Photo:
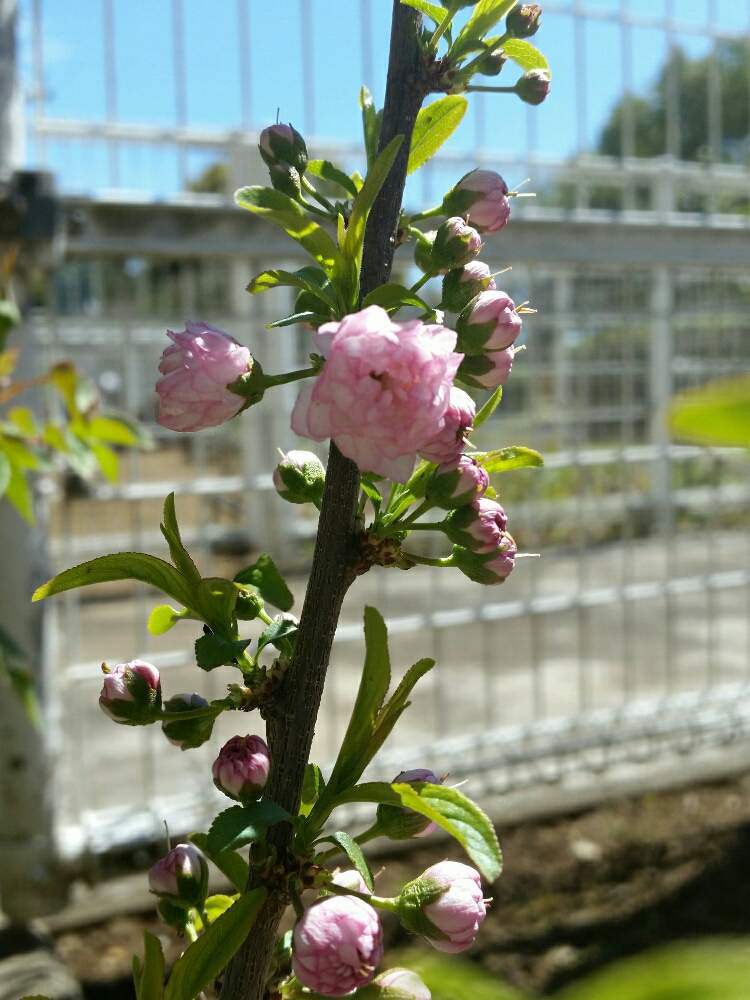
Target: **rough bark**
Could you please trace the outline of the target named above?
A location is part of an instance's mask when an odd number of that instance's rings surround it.
[[[359,489],[359,470],[331,443],[325,488],[311,571],[299,625],[294,656],[268,722],[268,737],[273,759],[266,795],[294,815],[298,810],[305,767],[309,757],[331,649],[344,597],[354,578],[353,567],[356,559],[355,518]],[[388,280],[391,270],[411,137],[416,117],[425,95],[418,38],[421,15],[394,0],[388,74],[382,127],[379,143],[381,150],[395,135],[404,134],[404,143],[371,212],[366,229],[361,276],[361,296]],[[222,992],[222,1000],[262,1000],[277,929],[286,904],[282,894],[272,891],[248,938],[228,968]],[[269,840],[282,864],[291,841],[291,825],[279,824],[269,832]],[[251,872],[250,887],[258,885],[258,872]]]

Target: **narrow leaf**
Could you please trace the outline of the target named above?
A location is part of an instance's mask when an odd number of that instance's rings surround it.
[[[308,816],[318,799],[322,790],[326,787],[320,767],[316,764],[311,762],[306,765],[301,796],[300,815]]]
[[[495,24],[509,13],[516,4],[518,0],[480,0],[475,6],[472,14],[449,51],[449,56],[454,58],[470,50],[474,44],[480,41]]]
[[[189,838],[196,846],[204,852],[209,859],[227,878],[240,892],[244,891],[248,881],[249,871],[249,865],[241,855],[232,850],[225,850],[213,852],[208,848],[208,835],[201,833],[193,833]]]
[[[423,658],[409,668],[393,695],[382,710],[378,718],[376,727],[367,746],[367,763],[374,758],[380,748],[394,727],[400,716],[410,704],[408,699],[417,681],[434,667],[435,661],[430,658]]]
[[[144,931],[144,954],[143,961],[138,963],[138,975],[134,977],[138,1000],[161,1000],[164,994],[165,960],[160,941],[156,936],[148,931]]]
[[[318,313],[307,310],[294,313],[275,321],[266,324],[266,329],[273,329],[286,327],[305,323],[317,326],[329,320],[331,317],[322,313]]]
[[[536,69],[550,70],[550,66],[546,56],[533,45],[524,39],[509,39],[503,43],[503,51],[505,55],[525,71]]]
[[[204,932],[198,940],[192,943],[175,963],[166,989],[165,1000],[194,1000],[205,989],[210,986],[234,955],[246,938],[266,898],[266,889],[258,888],[243,895]]]
[[[34,602],[68,590],[99,583],[130,579],[152,585],[185,605],[189,607],[191,594],[182,575],[166,561],[144,553],[126,552],[108,555],[80,564],[62,572],[38,588],[31,597]]]
[[[412,8],[422,13],[427,16],[437,25],[441,23],[446,13],[446,8],[437,5],[423,0],[401,0],[402,4]]]
[[[349,176],[342,170],[335,166],[331,161],[319,159],[308,161],[307,168],[308,173],[335,184],[344,190],[352,197],[356,197],[358,192],[357,187]]]
[[[489,473],[501,473],[524,467],[538,467],[543,466],[544,462],[542,455],[533,449],[521,446],[513,446],[480,454],[475,454],[473,458]]]
[[[366,86],[362,86],[359,97],[359,104],[362,114],[363,134],[368,166],[368,170],[376,158],[379,141],[379,137],[382,115],[376,108],[370,91]]]
[[[415,172],[431,158],[458,127],[468,107],[468,100],[462,95],[446,95],[420,110],[417,116],[410,149],[407,171],[408,175]]]
[[[174,491],[166,497],[164,502],[162,520],[160,527],[162,534],[167,542],[172,560],[178,571],[189,581],[196,584],[200,582],[201,576],[199,571],[182,542],[176,514]]]
[[[347,260],[355,262],[357,274],[359,272],[365,228],[369,213],[389,173],[404,139],[404,135],[396,135],[379,154],[369,169],[363,187],[354,201],[347,229],[343,252]]]
[[[503,393],[503,387],[499,386],[492,394],[477,413],[473,423],[474,430],[478,429],[485,422],[490,418],[501,402]]]
[[[361,847],[349,834],[343,831],[339,831],[323,839],[336,844],[342,849],[354,866],[357,871],[361,876],[370,892],[374,892],[374,886],[372,874]]]
[[[214,819],[207,836],[206,844],[211,857],[217,856],[223,852],[237,849],[249,843],[263,838],[268,827],[289,818],[289,814],[275,803],[263,800],[245,805],[237,805],[224,810]]]
[[[264,553],[257,559],[255,563],[243,570],[234,577],[235,582],[256,587],[263,599],[274,605],[282,611],[289,611],[294,603],[294,598],[270,555]]]

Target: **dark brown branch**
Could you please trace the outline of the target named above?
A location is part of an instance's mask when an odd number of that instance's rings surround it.
[[[355,519],[360,479],[357,468],[331,444],[322,506],[314,554],[293,659],[275,703],[275,711],[268,721],[268,736],[273,761],[266,795],[294,815],[298,811],[304,770],[309,757],[331,649],[344,597],[354,578],[353,569],[356,560]],[[388,280],[391,269],[411,138],[416,117],[426,92],[420,73],[421,61],[418,37],[422,17],[412,9],[394,0],[389,62],[382,129],[379,144],[381,150],[395,135],[404,134],[404,143],[371,212],[366,229],[361,276],[361,296]],[[266,978],[279,922],[287,903],[281,894],[272,892],[250,935],[227,970],[222,996],[223,1000],[263,1000]],[[291,825],[281,824],[271,829],[269,839],[283,865],[291,842]],[[251,872],[250,887],[257,884],[258,872]]]

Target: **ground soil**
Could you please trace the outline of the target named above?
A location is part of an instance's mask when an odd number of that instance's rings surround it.
[[[505,872],[491,891],[495,901],[471,957],[518,988],[547,995],[594,968],[656,944],[697,936],[750,934],[750,777],[730,782],[624,800],[572,816],[499,830],[505,856]],[[56,933],[56,950],[84,986],[86,998],[98,1000],[132,997],[129,983],[131,954],[140,950],[144,926],[161,935],[174,956],[177,946],[151,914],[135,913]],[[378,878],[378,892],[387,893],[454,849],[442,844],[420,844],[414,852],[376,859],[384,870]],[[392,945],[408,944],[407,936],[396,925],[385,927]]]

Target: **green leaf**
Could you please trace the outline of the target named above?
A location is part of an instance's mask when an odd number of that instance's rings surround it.
[[[58,574],[34,592],[31,600],[36,601],[68,590],[99,583],[130,579],[139,581],[156,587],[186,606],[190,605],[191,593],[182,575],[167,562],[151,555],[133,552],[126,552],[106,555],[73,567]]]
[[[526,72],[535,69],[543,69],[549,71],[550,67],[548,60],[535,46],[523,39],[508,39],[502,46],[504,54]]]
[[[115,451],[107,445],[103,443],[94,441],[88,441],[88,446],[95,458],[100,470],[103,475],[109,482],[113,483],[117,482],[119,475],[119,460]]]
[[[22,708],[29,722],[38,730],[42,730],[43,717],[34,679],[30,671],[24,668],[12,665],[7,662],[4,654],[0,650],[0,680],[5,677],[19,700]]]
[[[473,423],[474,430],[478,429],[484,423],[490,418],[501,402],[503,394],[503,387],[499,386],[492,394],[477,413]]]
[[[306,765],[301,796],[300,815],[306,817],[311,811],[318,799],[320,794],[325,788],[325,784],[320,767],[316,764],[311,762]]]
[[[424,657],[411,666],[403,677],[396,690],[382,710],[378,718],[376,727],[370,739],[367,749],[367,763],[372,760],[409,704],[408,698],[419,679],[435,666],[435,660]]]
[[[321,839],[325,841],[335,843],[342,849],[354,866],[357,871],[361,876],[370,892],[374,892],[374,886],[372,874],[361,847],[348,833],[340,831]]]
[[[314,159],[307,162],[307,172],[313,175],[337,185],[353,197],[357,196],[358,191],[357,187],[348,175],[328,160]]]
[[[75,367],[69,362],[60,362],[49,373],[49,380],[55,387],[63,398],[70,415],[73,417],[88,413],[99,403],[99,392],[93,380],[77,371]]]
[[[215,894],[207,897],[203,909],[207,917],[208,925],[212,924],[235,903],[238,897],[237,895]]]
[[[158,636],[166,633],[189,613],[185,610],[177,610],[166,604],[155,606],[149,616],[147,623],[148,631],[153,635]]]
[[[468,101],[464,95],[446,95],[420,110],[417,116],[409,155],[407,173],[412,174],[428,161],[454,132],[460,123],[468,107]]]
[[[464,848],[471,859],[486,879],[492,883],[498,878],[502,870],[502,855],[493,824],[480,808],[457,789],[435,784],[394,784],[393,789],[399,796],[404,807],[412,809],[430,819],[453,836]]]
[[[359,104],[362,114],[363,132],[368,168],[369,169],[377,157],[377,151],[379,143],[379,137],[383,114],[376,109],[371,93],[366,86],[362,86],[359,95]]]
[[[245,940],[266,898],[266,889],[260,888],[244,894],[202,934],[198,940],[192,943],[175,963],[166,988],[165,1000],[193,1000],[216,979]]]
[[[379,511],[383,501],[382,495],[372,482],[365,476],[363,476],[360,483],[362,491],[369,498],[373,505],[375,510]]]
[[[367,606],[364,611],[364,632],[366,652],[361,681],[349,724],[342,742],[337,759],[328,783],[327,794],[332,795],[348,787],[358,780],[367,764],[367,748],[377,724],[378,718],[390,685],[391,673],[387,631],[384,619],[375,608]]]
[[[149,435],[133,421],[124,416],[111,416],[99,415],[90,419],[88,426],[90,436],[95,437],[110,444],[119,445],[126,447],[142,447],[151,445],[152,441]]]
[[[480,0],[475,6],[472,14],[449,51],[449,58],[455,58],[471,50],[495,24],[509,13],[516,4],[518,0]]]
[[[298,631],[298,622],[284,618],[279,618],[267,626],[259,636],[256,655],[267,645],[273,645],[283,652],[291,652],[290,642]]]
[[[267,270],[253,278],[247,287],[247,291],[253,294],[259,294],[276,287],[296,287],[310,292],[328,304],[332,309],[336,309],[336,298],[335,291],[327,275],[323,270],[309,265],[294,272],[278,269]]]
[[[412,8],[422,13],[427,16],[437,25],[441,23],[446,13],[446,8],[426,1],[428,0],[401,0],[402,4]]]
[[[223,850],[216,852],[211,851],[208,844],[208,836],[203,833],[192,833],[189,838],[227,878],[240,892],[244,891],[248,881],[249,873],[249,865],[241,855],[232,850]]]
[[[544,462],[542,455],[533,449],[521,446],[513,446],[484,453],[478,453],[473,456],[476,460],[487,472],[492,474],[507,472],[518,468],[543,466]]]
[[[10,461],[5,453],[0,450],[0,498],[5,493],[11,480],[12,470]]]
[[[24,470],[11,460],[10,475],[4,494],[5,498],[10,502],[25,521],[30,524],[34,523],[33,497]]]
[[[282,611],[289,611],[293,605],[294,598],[270,555],[263,553],[255,563],[243,570],[233,578],[236,583],[255,586],[264,599]]]
[[[240,640],[228,640],[214,634],[204,635],[197,639],[194,646],[197,665],[206,672],[223,665],[236,666],[236,659],[240,657],[251,641],[250,639]]]
[[[365,229],[369,213],[392,167],[404,139],[404,135],[396,135],[379,154],[368,170],[364,185],[353,203],[345,238],[343,252],[346,261],[353,263],[357,277],[360,269]]]
[[[328,273],[332,273],[335,264],[340,261],[340,253],[332,239],[318,224],[311,220],[302,207],[290,197],[277,190],[260,186],[252,186],[239,189],[234,196],[237,205],[277,225],[302,246],[323,268]]]
[[[733,446],[750,448],[750,374],[711,381],[702,387],[681,393],[675,398],[669,416],[671,433],[677,438],[711,446]]]
[[[148,931],[144,931],[144,954],[143,961],[134,966],[134,980],[137,1000],[161,1000],[164,993],[165,962],[161,944],[158,938]]]
[[[209,830],[206,843],[209,854],[212,858],[225,852],[235,850],[249,843],[263,839],[269,826],[290,818],[288,813],[273,802],[263,800],[245,805],[232,806],[220,813],[214,820]]]
[[[239,588],[231,581],[216,577],[210,577],[201,579],[198,586],[193,592],[193,604],[200,613],[202,618],[211,628],[213,632],[226,637],[234,636],[236,625],[235,610],[239,594]]]
[[[18,406],[11,408],[8,412],[8,418],[23,435],[32,438],[39,436],[40,431],[31,408]]]
[[[182,542],[176,514],[175,501],[175,495],[172,491],[165,499],[163,507],[162,521],[160,525],[161,532],[167,542],[172,560],[176,568],[187,580],[194,584],[199,584],[201,579],[200,573]]]
[[[306,323],[314,325],[318,325],[329,320],[331,316],[306,310],[301,312],[294,313],[275,321],[266,324],[266,329],[272,329],[281,328]]]
[[[363,299],[363,307],[371,305],[378,305],[389,311],[393,311],[402,306],[410,306],[431,311],[431,307],[419,296],[404,286],[396,283],[387,283],[376,288]]]

